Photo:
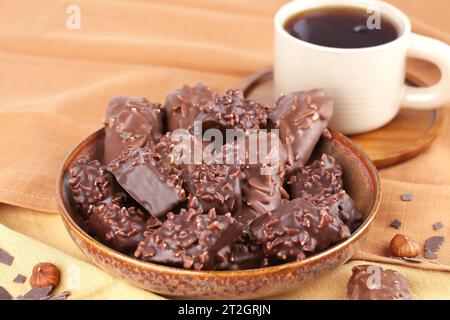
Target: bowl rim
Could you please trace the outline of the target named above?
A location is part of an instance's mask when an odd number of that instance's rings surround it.
[[[83,139],[65,158],[60,166],[57,177],[56,184],[56,199],[60,214],[66,226],[80,238],[84,242],[100,251],[104,254],[122,262],[138,267],[146,271],[169,274],[179,276],[202,278],[213,278],[244,277],[264,273],[276,273],[288,269],[296,269],[314,264],[323,259],[339,252],[344,248],[353,244],[361,238],[365,234],[375,218],[381,203],[381,187],[379,174],[374,164],[363,150],[348,138],[340,133],[330,129],[333,139],[337,139],[347,147],[353,150],[367,169],[370,176],[375,194],[375,200],[370,212],[362,224],[353,232],[349,238],[319,253],[313,255],[302,260],[290,262],[279,265],[254,269],[238,270],[209,270],[199,271],[167,266],[145,261],[126,255],[106,246],[86,233],[72,218],[63,200],[63,183],[67,165],[74,157],[78,155],[82,147],[88,144],[104,131],[103,126]]]

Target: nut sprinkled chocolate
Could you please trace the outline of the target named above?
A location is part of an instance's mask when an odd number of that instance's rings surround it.
[[[217,257],[219,250],[236,242],[242,233],[242,225],[228,214],[224,215],[217,215],[213,209],[207,214],[201,214],[199,210],[190,209],[188,210],[182,209],[180,214],[169,213],[166,220],[159,229],[152,234],[146,237],[139,245],[135,253],[136,257],[143,260],[168,265],[182,267],[187,269],[204,270],[212,270],[216,268],[218,262]]]
[[[147,148],[131,148],[125,150],[118,158],[111,163],[108,167],[122,187],[141,205],[151,214],[157,218],[164,217],[169,210],[171,210],[186,199],[185,191],[182,187],[183,181],[181,177],[181,172],[174,166],[168,165],[167,161],[161,161],[161,155],[152,151]]]
[[[214,101],[215,95],[208,87],[201,83],[191,86],[186,85],[172,92],[166,97],[166,101],[164,107],[167,116],[168,128],[171,131],[181,128],[190,130],[199,112],[206,108],[209,108]]]
[[[237,242],[232,245],[225,247],[218,252],[218,259],[220,262],[216,269],[219,270],[242,270],[258,268],[265,267],[269,265],[267,258],[264,257],[264,254],[260,246],[250,244],[242,242]]]
[[[410,292],[410,285],[407,279],[398,272],[393,270],[387,269],[385,270],[380,267],[373,265],[360,265],[352,268],[353,273],[347,284],[347,298],[351,300],[411,300],[412,296]]]
[[[330,214],[339,218],[349,227],[351,231],[355,230],[360,224],[362,217],[351,198],[344,190],[342,176],[343,172],[341,166],[336,163],[335,159],[331,156],[323,154],[320,159],[315,161],[309,166],[303,167],[296,170],[289,180],[291,194],[293,198],[302,198],[308,200],[318,206],[324,206],[330,208]]]
[[[120,155],[122,151],[129,147],[144,147],[156,142],[161,138],[163,125],[162,126],[161,106],[150,102],[145,98],[119,96],[112,98],[109,104],[105,122],[105,134],[104,163],[107,164]]]
[[[246,153],[245,162],[242,166],[243,176],[243,200],[247,206],[259,213],[275,210],[279,207],[284,199],[289,199],[289,195],[283,186],[285,175],[285,167],[287,159],[287,155],[286,150],[277,135],[261,132],[258,134],[251,134],[244,139],[247,146],[244,150],[248,150]],[[266,141],[266,148],[262,148],[261,144],[263,139]],[[250,160],[250,153],[257,151],[254,155],[254,160]]]
[[[239,90],[235,90],[229,89],[224,95],[216,97],[213,104],[200,112],[195,120],[202,123],[203,132],[204,131],[211,128],[222,130],[235,128],[247,131],[250,129],[258,129],[267,127],[269,107],[266,105],[258,103],[252,100],[245,99],[243,92]]]
[[[319,202],[312,202],[319,206],[324,206],[329,208],[330,214],[338,218],[345,224],[349,227],[352,232],[358,228],[361,224],[362,216],[351,197],[344,190],[340,190],[335,194],[329,196],[323,200]]]
[[[250,236],[252,240],[263,245],[263,249],[266,255],[278,261],[285,262],[305,259],[306,256],[325,249],[332,245],[350,237],[350,229],[336,217],[330,214],[328,208],[322,207],[316,207],[304,199],[298,198],[291,201],[287,201],[278,209],[264,214],[253,221],[250,226]]]
[[[326,95],[324,90],[320,89],[316,89],[306,92],[296,92],[281,96],[276,103],[276,108],[270,113],[270,127],[275,128],[280,130],[280,138],[287,148],[288,154],[288,162],[287,171],[290,173],[307,163],[316,145],[327,126],[333,113],[333,101]]]
[[[295,171],[288,181],[290,187],[290,191],[293,198],[303,198],[308,200],[321,201],[331,195],[336,193],[343,188],[342,173],[343,175],[342,167],[338,165],[333,157],[323,154],[320,159],[315,161],[309,166],[302,167]]]
[[[101,242],[118,251],[124,253],[132,253],[135,249],[139,242],[143,240],[147,227],[145,219],[145,214],[139,209],[132,207],[128,208],[119,206],[114,204],[103,204],[94,208],[92,213],[88,221],[89,230],[93,232],[100,240]]]
[[[112,174],[108,172],[103,168],[98,160],[89,160],[85,158],[81,158],[74,163],[70,169],[70,178],[68,182],[75,203],[84,216],[88,217],[92,211],[93,207],[101,203],[114,203],[120,205],[122,205],[126,198],[127,198],[125,192],[115,180]]]
[[[218,214],[233,213],[237,212],[241,207],[242,202],[241,197],[240,174],[241,174],[240,167],[236,165],[216,164],[207,164],[193,165],[189,177],[187,184],[187,190],[189,194],[188,199],[188,208],[199,209],[203,212],[207,212],[214,207]]]

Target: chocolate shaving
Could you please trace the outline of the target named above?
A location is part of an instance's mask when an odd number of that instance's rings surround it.
[[[9,253],[4,250],[0,248],[0,263],[10,266],[13,264],[14,258],[14,257],[9,254]]]
[[[22,295],[17,297],[17,300],[41,300],[49,296],[49,295],[53,288],[50,286],[46,286],[48,287],[37,288],[39,287],[33,288],[24,295],[22,297]]]
[[[0,301],[13,300],[13,298],[11,294],[4,288],[1,285],[0,288]]]
[[[436,231],[442,229],[444,225],[443,224],[442,222],[435,222],[437,223],[433,224],[433,229]]]
[[[441,246],[444,241],[444,237],[442,236],[435,236],[428,238],[425,242],[425,255],[424,253],[425,258],[430,259],[437,259],[437,253]]]
[[[18,274],[13,281],[15,283],[22,284],[26,282],[27,278],[26,276],[19,274]]]
[[[414,197],[411,193],[405,193],[401,195],[400,198],[403,201],[411,201],[415,198]]]
[[[65,291],[59,295],[50,295],[42,298],[39,300],[67,300],[67,299],[71,294],[71,292],[69,291]]]
[[[393,220],[390,224],[390,226],[396,229],[399,229],[401,226],[401,222],[398,220],[397,219]]]
[[[418,258],[404,257],[400,257],[404,260],[408,262],[415,263],[422,263],[423,261],[422,259]]]

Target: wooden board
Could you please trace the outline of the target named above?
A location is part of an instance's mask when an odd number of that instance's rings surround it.
[[[377,130],[367,133],[349,136],[350,138],[360,146],[369,156],[378,168],[382,168],[403,162],[423,152],[437,137],[441,130],[444,118],[444,114],[442,110],[429,110],[429,111],[406,109],[402,109],[395,119],[385,126]],[[273,79],[272,68],[268,68],[258,72],[243,80],[238,87],[242,89],[247,97],[274,106],[273,87]],[[408,75],[407,81],[410,85],[421,86],[427,85],[421,79]]]

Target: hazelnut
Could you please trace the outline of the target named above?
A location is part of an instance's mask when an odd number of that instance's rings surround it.
[[[404,257],[413,258],[417,257],[420,251],[420,247],[418,243],[404,235],[400,234],[396,234],[392,239],[390,243],[390,250],[393,255],[397,257]]]
[[[60,279],[60,270],[54,265],[50,263],[38,263],[33,269],[32,274],[30,278],[30,284],[32,288],[41,287],[52,287],[53,289],[59,285]]]

